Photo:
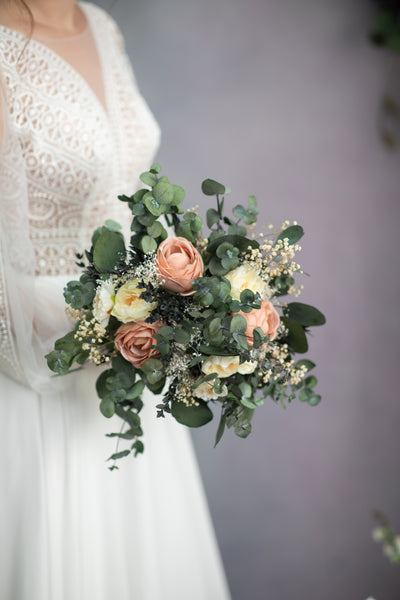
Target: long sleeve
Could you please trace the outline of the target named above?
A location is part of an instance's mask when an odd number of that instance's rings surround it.
[[[0,85],[3,126],[2,145],[0,155],[0,370],[19,382],[26,383],[26,376],[22,365],[23,357],[27,358],[27,347],[32,339],[33,321],[33,306],[29,299],[33,297],[34,277],[34,258],[33,249],[29,239],[26,181],[23,161],[19,142],[9,123],[7,104],[4,90]]]

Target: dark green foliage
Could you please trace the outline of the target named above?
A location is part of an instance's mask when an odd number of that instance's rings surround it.
[[[96,285],[92,278],[87,273],[83,273],[78,281],[69,281],[64,289],[64,296],[66,303],[70,305],[73,309],[87,308],[90,306],[94,298],[96,290]]]
[[[75,338],[75,334],[78,324],[75,329],[56,341],[54,350],[45,356],[49,368],[58,375],[64,375],[69,372],[74,362],[80,364],[84,363],[88,356],[88,352],[82,350],[82,342]]]
[[[212,420],[213,414],[206,402],[199,400],[197,402],[198,406],[187,406],[182,402],[176,401],[172,403],[171,409],[171,413],[178,422],[189,427],[197,428],[202,426]]]

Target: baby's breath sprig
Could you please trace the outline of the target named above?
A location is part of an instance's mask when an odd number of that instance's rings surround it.
[[[90,314],[79,321],[74,336],[77,341],[82,343],[82,350],[88,352],[88,359],[98,365],[110,362],[112,354],[106,346],[107,343],[112,341],[108,335],[107,330],[98,323],[94,317],[90,318]]]

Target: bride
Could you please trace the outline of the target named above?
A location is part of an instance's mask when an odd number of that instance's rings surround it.
[[[144,397],[143,424],[147,443],[144,456],[125,460],[118,471],[110,472],[104,460],[113,452],[112,441],[104,435],[114,427],[100,414],[94,384],[98,373],[92,366],[62,378],[51,378],[43,357],[57,338],[70,329],[62,295],[63,285],[76,274],[75,253],[89,246],[91,230],[109,218],[130,222],[116,194],[132,194],[139,184],[139,174],[149,167],[158,145],[159,129],[135,84],[118,28],[106,12],[90,3],[65,0],[0,0],[0,88],[1,92],[0,225],[0,408],[1,412],[0,463],[2,490],[0,498],[0,597],[9,600],[227,600],[229,594],[199,476],[186,430],[173,420],[156,420],[155,400],[149,393]]]

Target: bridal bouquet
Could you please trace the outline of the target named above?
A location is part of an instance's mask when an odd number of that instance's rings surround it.
[[[158,418],[169,413],[179,422],[190,427],[203,426],[213,418],[213,409],[220,408],[220,419],[215,439],[217,444],[227,426],[244,439],[251,431],[251,420],[255,409],[268,397],[285,405],[296,397],[312,406],[319,404],[320,397],[314,390],[318,379],[308,373],[316,365],[309,359],[294,359],[295,353],[305,353],[308,348],[307,335],[309,327],[324,324],[325,318],[315,307],[297,302],[283,302],[281,297],[288,294],[298,295],[302,286],[296,287],[293,274],[303,272],[294,257],[304,230],[299,224],[286,222],[278,232],[256,236],[252,231],[257,220],[258,210],[255,197],[250,196],[247,206],[236,205],[230,217],[224,215],[224,197],[230,192],[222,184],[210,179],[203,181],[202,190],[206,196],[216,196],[216,208],[208,208],[206,219],[210,234],[204,238],[202,220],[195,209],[183,211],[181,204],[185,194],[183,189],[160,175],[161,167],[155,163],[140,179],[147,186],[130,197],[119,196],[119,200],[128,203],[132,216],[130,245],[126,248],[120,225],[111,220],[93,232],[91,248],[78,258],[82,273],[78,281],[69,281],[64,290],[67,310],[76,320],[76,328],[55,343],[55,349],[46,356],[50,369],[61,376],[89,360],[103,367],[96,383],[102,414],[109,419],[116,415],[123,421],[121,431],[107,435],[129,441],[129,448],[114,453],[110,458],[114,461],[131,453],[136,455],[143,452],[140,412],[143,405],[141,397],[146,387],[155,394],[163,394],[156,407]],[[164,225],[174,229],[175,237],[170,236]]]

